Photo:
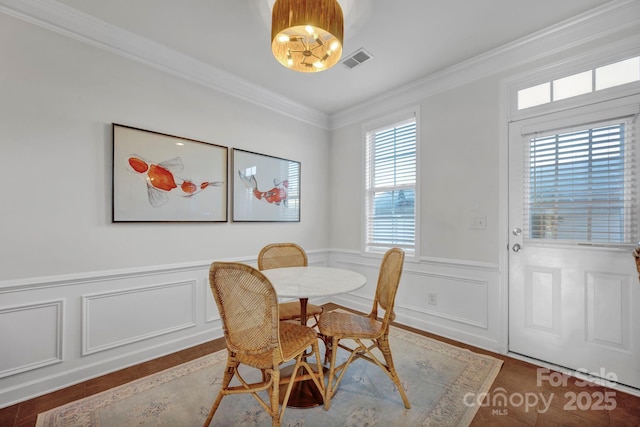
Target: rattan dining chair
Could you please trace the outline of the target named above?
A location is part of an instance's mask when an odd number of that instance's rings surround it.
[[[280,427],[294,382],[312,379],[324,397],[324,382],[316,332],[309,327],[294,323],[280,322],[278,318],[278,305],[276,293],[270,281],[260,272],[249,265],[238,263],[215,262],[210,267],[209,278],[211,289],[221,317],[228,354],[227,361],[220,390],[212,406],[204,425],[209,425],[224,396],[243,393],[251,393],[272,419],[272,425]],[[255,368],[261,371],[260,380],[254,381],[238,371],[240,364]],[[279,369],[282,364],[295,359],[295,364],[290,378],[281,378]],[[315,372],[307,362],[305,351],[310,348],[315,356],[316,363]],[[288,383],[281,408],[279,404],[280,385]],[[267,391],[269,404],[258,392]],[[236,380],[231,386],[234,376]]]
[[[351,363],[358,359],[362,359],[375,364],[381,368],[393,382],[399,391],[406,408],[410,410],[410,405],[394,365],[388,339],[390,324],[394,319],[395,315],[393,310],[395,298],[403,267],[404,251],[398,248],[391,248],[385,254],[381,263],[372,311],[369,315],[361,315],[338,312],[326,312],[321,315],[318,326],[323,339],[327,345],[326,355],[330,360],[328,379],[325,388],[325,409],[329,409],[331,400]],[[336,367],[336,356],[339,348],[346,350],[350,353],[346,361]],[[355,347],[346,345],[341,341],[348,339],[355,343]],[[377,348],[382,355],[384,361],[372,351]],[[385,313],[378,318],[379,309]]]
[[[294,243],[274,243],[267,245],[260,250],[258,257],[258,266],[259,270],[265,270],[274,268],[291,267],[306,267],[308,263],[307,255],[303,248]],[[288,302],[280,303],[280,320],[293,320],[301,318],[301,309],[299,301],[290,301]],[[318,316],[323,312],[323,307],[311,304],[307,304],[307,317],[313,316],[315,320],[316,325],[318,321]]]

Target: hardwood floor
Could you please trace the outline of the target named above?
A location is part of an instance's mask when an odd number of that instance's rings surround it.
[[[501,359],[504,363],[485,401],[486,406],[480,408],[471,425],[476,426],[633,426],[640,426],[640,397],[602,387],[585,386],[579,379],[563,377],[556,373],[538,375],[537,366],[515,359],[490,352],[400,325],[395,325],[429,337]],[[86,397],[139,378],[197,358],[224,348],[224,338],[213,341],[100,377],[42,396],[0,410],[0,427],[30,427],[35,425],[37,414],[72,401]],[[333,304],[325,304],[326,309],[343,308]]]

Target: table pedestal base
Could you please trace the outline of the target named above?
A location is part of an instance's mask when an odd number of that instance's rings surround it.
[[[318,389],[312,379],[297,382],[293,385],[287,407],[304,408],[308,408],[318,406],[324,403],[322,394]],[[290,377],[292,372],[292,367],[287,367],[280,371],[281,378]],[[282,384],[280,387],[280,391],[279,395],[281,404],[284,398],[288,384]],[[299,375],[303,375],[305,372],[304,368],[300,368]]]

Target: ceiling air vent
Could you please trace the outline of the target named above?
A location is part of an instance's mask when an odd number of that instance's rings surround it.
[[[342,61],[342,64],[351,69],[369,60],[374,57],[370,53],[365,50],[361,48],[352,54]]]

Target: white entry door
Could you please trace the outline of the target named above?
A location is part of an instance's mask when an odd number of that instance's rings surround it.
[[[585,108],[510,124],[509,161],[509,351],[567,368],[579,374],[588,373],[640,389],[640,284],[632,253],[638,238],[638,161],[637,138],[632,134],[640,100],[636,97],[630,102]]]

